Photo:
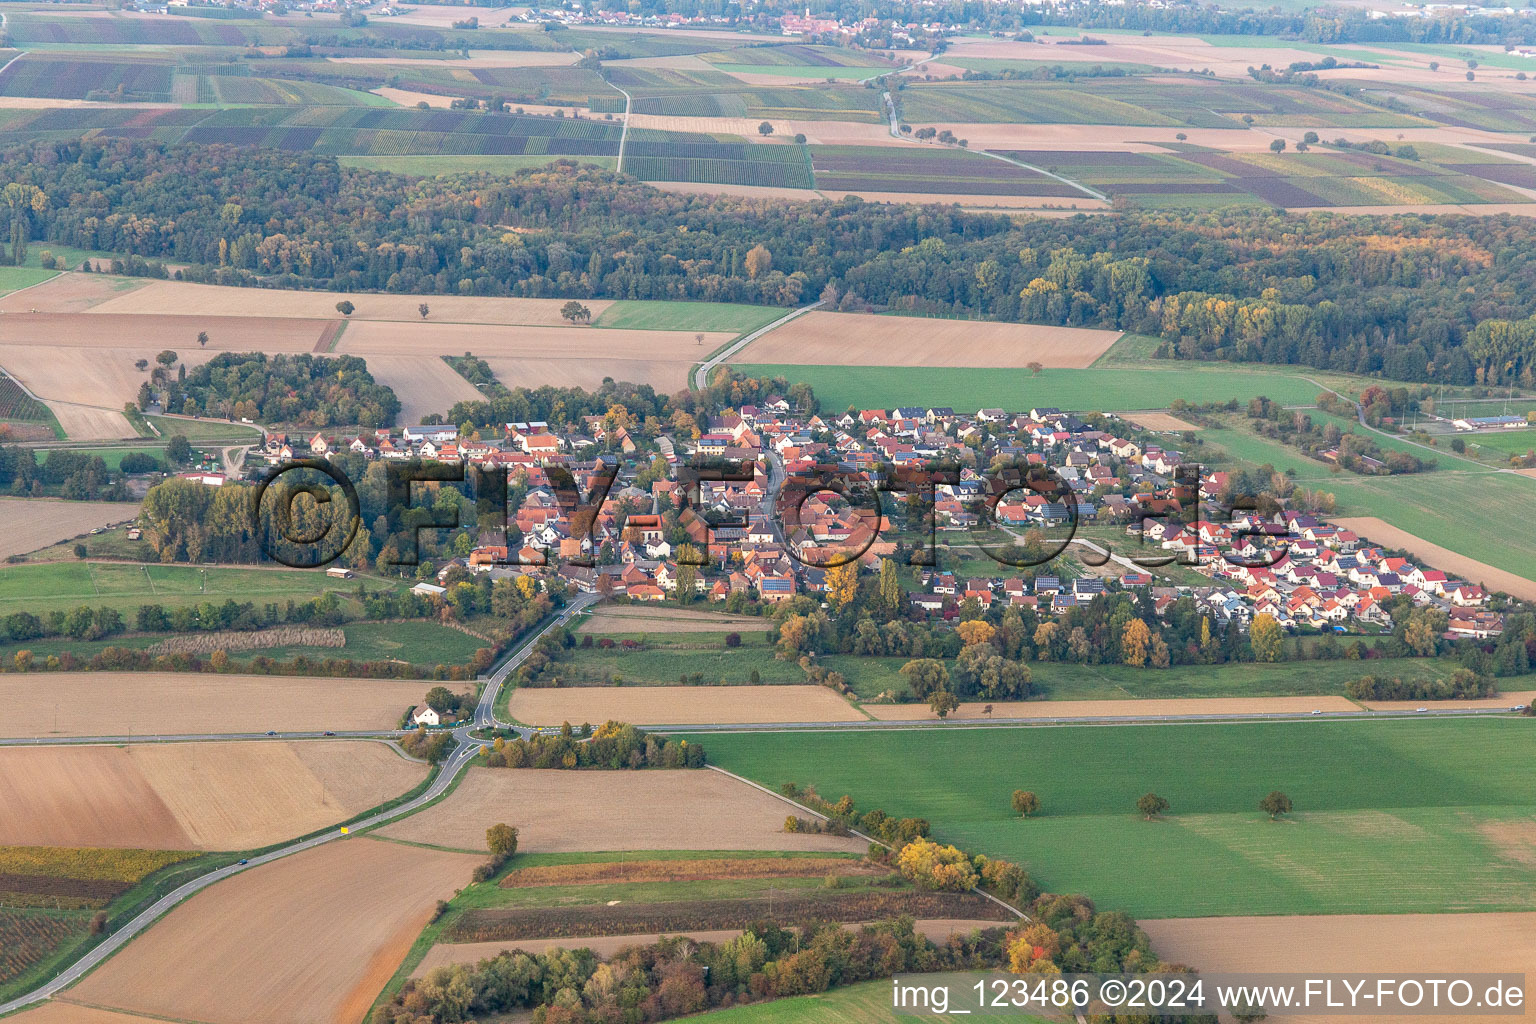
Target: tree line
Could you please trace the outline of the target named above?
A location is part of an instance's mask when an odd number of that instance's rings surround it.
[[[184,263],[184,278],[231,284],[421,293],[733,301],[787,306],[820,297],[846,309],[876,305],[914,313],[1126,329],[1163,336],[1164,357],[1294,363],[1414,381],[1535,384],[1536,263],[1529,259],[1536,227],[1521,217],[1349,217],[1232,209],[1197,213],[1131,211],[1117,217],[1015,222],[1001,215],[964,213],[956,207],[867,204],[855,198],[813,204],[669,194],[598,169],[567,164],[503,175],[469,174],[430,180],[337,166],[333,158],[246,148],[96,139],[31,143],[0,155],[0,169],[49,197],[40,209],[24,204],[8,212],[32,234],[60,243]]]

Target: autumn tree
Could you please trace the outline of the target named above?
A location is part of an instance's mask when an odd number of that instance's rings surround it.
[[[487,847],[494,856],[504,859],[513,856],[518,849],[519,832],[517,828],[504,823],[498,823],[487,829],[486,834]]]
[[[745,258],[745,266],[749,278],[754,280],[760,276],[767,273],[772,267],[772,256],[769,250],[761,244],[756,244],[748,251]]]
[[[570,300],[561,307],[560,316],[571,323],[582,322],[590,322],[592,315],[591,310],[579,301]]]
[[[945,689],[941,689],[933,692],[929,699],[929,708],[938,718],[943,719],[947,718],[948,714],[958,709],[960,705],[958,698],[952,693]]]
[[[900,873],[919,888],[934,891],[967,892],[976,886],[978,877],[969,857],[956,847],[942,845],[921,836],[904,846],[897,855],[897,866]]]
[[[1028,818],[1038,813],[1040,809],[1040,802],[1036,794],[1031,791],[1015,790],[1012,795],[1011,804],[1014,811],[1022,817]]]
[[[1037,376],[1043,371],[1044,367],[1043,363],[1036,361],[1031,361],[1026,364],[1026,368],[1031,372],[1032,376]]]
[[[996,632],[995,628],[984,620],[978,619],[973,621],[963,622],[957,627],[957,631],[963,642],[964,646],[969,647],[990,643]]]
[[[850,561],[825,570],[825,584],[828,601],[834,611],[840,612],[855,600],[858,590],[858,562]]]
[[[9,182],[0,191],[0,204],[8,210],[10,223],[11,263],[19,265],[25,262],[27,244],[30,238],[31,217],[47,209],[48,197],[41,189],[34,185],[20,182]]]
[[[893,559],[886,558],[881,561],[878,589],[880,604],[891,614],[899,612],[903,593],[896,563]]]
[[[428,304],[423,302],[418,305],[418,311],[421,318],[426,319],[430,312],[430,308]]]
[[[197,336],[197,342],[200,347],[206,347],[210,337],[206,331],[200,331]]]
[[[349,317],[354,312],[356,308],[354,304],[348,300],[341,300],[335,304],[336,311],[340,313],[345,317]]]
[[[1145,820],[1149,821],[1167,811],[1171,806],[1168,800],[1154,793],[1149,792],[1138,799],[1136,805],[1138,812],[1142,814]]]
[[[773,126],[770,122],[765,120],[759,124],[758,129],[759,134],[766,137],[772,134],[774,130]]]
[[[1255,660],[1261,662],[1272,663],[1280,661],[1283,633],[1282,628],[1273,616],[1266,614],[1260,614],[1255,617],[1250,627],[1250,644]]]
[[[1259,806],[1261,810],[1269,816],[1271,820],[1277,820],[1281,816],[1292,812],[1293,806],[1291,799],[1284,793],[1280,791],[1273,791],[1261,799]]]
[[[1127,666],[1138,667],[1145,665],[1152,637],[1150,629],[1141,619],[1132,618],[1125,626],[1122,632],[1122,660]]]
[[[1061,951],[1061,937],[1045,923],[1035,923],[1016,934],[1011,934],[1008,939],[1009,968],[1012,973],[1036,973],[1033,966],[1042,961],[1052,962]]]

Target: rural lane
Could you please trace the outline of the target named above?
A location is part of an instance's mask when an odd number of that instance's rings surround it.
[[[528,657],[537,641],[550,630],[563,625],[598,599],[583,593],[526,640],[488,678],[472,723],[452,731],[457,744],[426,791],[408,802],[362,819],[345,828],[339,827],[252,858],[244,863],[232,864],[193,879],[158,900],[46,984],[0,1006],[0,1017],[48,998],[75,983],[177,905],[198,892],[237,873],[343,838],[353,831],[360,831],[409,815],[441,797],[478,752],[483,742],[472,737],[472,730],[493,725],[495,699],[511,670]],[[236,737],[211,735],[210,739],[228,739]],[[311,733],[290,736],[315,736]]]
[[[713,369],[760,337],[782,326],[791,320],[820,307],[825,303],[822,299],[796,309],[782,317],[738,339],[708,358],[693,373],[693,387],[697,390],[704,390],[708,385],[708,378]]]

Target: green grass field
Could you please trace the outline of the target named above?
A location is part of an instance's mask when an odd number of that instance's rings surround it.
[[[157,416],[145,416],[146,421],[159,431],[160,438],[167,438],[179,434],[191,441],[228,442],[232,444],[260,443],[260,433],[253,426],[216,419],[202,419],[198,420]]]
[[[795,1024],[810,1020],[822,1024],[909,1024],[916,1018],[910,1009],[899,1013],[893,1008],[891,981],[877,980],[833,989],[821,994],[780,999],[705,1013],[691,1019],[706,1024]],[[1021,1013],[1009,1013],[1006,1018],[1012,1024],[1057,1024],[1047,1018]],[[957,1021],[965,1018],[951,1014],[922,1013],[923,1019]]]
[[[1495,433],[1487,433],[1462,436],[1469,450],[1476,448],[1497,455],[1501,461],[1512,455],[1525,455],[1528,451],[1536,450],[1536,430],[1528,429],[1517,429]]]
[[[478,649],[490,646],[488,642],[455,629],[432,622],[355,622],[342,627],[347,639],[344,648],[280,647],[239,653],[234,657],[245,658],[258,654],[285,661],[301,654],[313,658],[334,657],[358,660],[398,660],[420,665],[461,664],[468,662]]]
[[[0,568],[0,615],[23,610],[39,614],[56,609],[68,609],[83,604],[131,610],[142,604],[157,603],[169,607],[230,599],[255,602],[305,600],[331,590],[350,595],[356,588],[356,582],[339,585],[319,571],[98,563],[82,562],[26,563]],[[378,590],[382,581],[370,579],[369,588]]]
[[[1024,863],[1046,890],[1086,892],[1102,906],[1144,917],[1318,913],[1389,913],[1536,909],[1536,865],[1522,836],[1536,824],[1536,802],[1525,770],[1536,750],[1536,731],[1526,719],[1466,719],[907,731],[849,734],[709,735],[711,761],[767,785],[810,782],[828,799],[850,794],[859,806],[930,818],[940,839]],[[1256,809],[1260,797],[1277,788],[1289,794],[1298,810],[1293,819],[1272,824]],[[1020,821],[1009,812],[1009,795],[1016,788],[1032,789],[1043,800],[1043,817]],[[1150,790],[1170,800],[1173,809],[1163,820],[1144,822],[1134,810],[1136,799]]]
[[[0,294],[5,294],[41,283],[57,275],[58,271],[32,267],[0,266]]]
[[[750,376],[784,376],[792,382],[805,381],[813,387],[824,411],[840,411],[848,407],[877,408],[908,404],[945,405],[970,411],[986,406],[1021,410],[1040,403],[1083,412],[1161,408],[1180,397],[1192,402],[1243,400],[1262,394],[1286,404],[1311,404],[1320,389],[1285,368],[1232,368],[1190,364],[1174,369],[1109,368],[1047,369],[1035,377],[1026,369],[732,364],[733,369]]]
[[[595,327],[621,329],[722,332],[727,331],[744,334],[771,323],[789,312],[783,308],[730,303],[684,302],[639,300],[622,300],[612,304],[594,322]]]

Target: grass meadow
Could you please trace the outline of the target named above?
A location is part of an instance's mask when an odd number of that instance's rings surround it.
[[[260,603],[310,599],[332,590],[349,596],[356,588],[355,581],[341,586],[318,571],[77,562],[19,564],[0,568],[0,615],[22,610],[39,614],[83,605],[106,606],[131,611],[141,604],[156,603],[169,607],[210,602],[221,603],[227,599]],[[379,589],[380,581],[369,580],[371,589]]]
[[[1536,909],[1536,868],[1527,838],[1536,822],[1536,802],[1524,768],[1536,754],[1536,733],[1524,719],[1457,719],[1025,728],[927,729],[845,734],[740,734],[707,736],[711,761],[771,787],[790,781],[813,785],[828,799],[850,794],[861,808],[928,817],[943,840],[1023,863],[1045,890],[1085,892],[1102,906],[1144,917],[1325,913],[1394,913]],[[1256,809],[1261,796],[1278,788],[1294,799],[1296,815],[1273,823]],[[1035,791],[1043,803],[1043,816],[1022,821],[1011,814],[1008,797],[1016,787]],[[1135,800],[1151,790],[1171,801],[1170,814],[1149,823],[1135,813]]]
[[[796,1024],[812,1019],[820,1024],[894,1024],[913,1021],[916,1011],[910,1009],[899,1013],[893,1008],[892,985],[889,980],[876,980],[832,989],[822,994],[785,998],[709,1012],[693,1018],[701,1024]],[[1010,1024],[1050,1024],[1052,1019],[1010,1011],[1006,1017]],[[932,1020],[957,1021],[960,1017],[950,1014],[925,1013],[921,1017]],[[958,997],[971,991],[950,986],[951,995],[958,1007]]]
[[[1286,404],[1312,404],[1320,388],[1285,368],[1254,369],[1190,365],[1165,369],[1122,368],[1046,369],[1036,376],[1026,369],[732,364],[733,368],[748,376],[784,376],[792,382],[805,381],[813,387],[823,410],[839,412],[847,408],[887,408],[897,405],[949,406],[970,412],[983,407],[1026,409],[1035,404],[1085,411],[1105,411],[1162,408],[1179,397],[1192,402],[1224,401],[1231,398],[1248,399],[1261,394]]]
[[[744,334],[773,322],[789,312],[785,308],[732,303],[686,302],[642,300],[620,300],[609,306],[594,322],[594,326],[603,328],[680,331],[692,330],[713,332],[730,331]]]

